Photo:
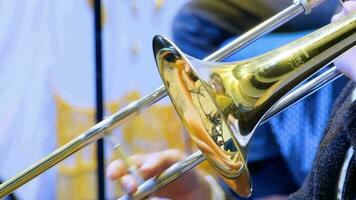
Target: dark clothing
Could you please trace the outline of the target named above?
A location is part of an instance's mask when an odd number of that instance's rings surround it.
[[[303,185],[299,191],[290,196],[290,199],[300,200],[309,199],[318,199],[322,200],[327,199],[336,199],[337,186],[341,169],[345,159],[346,152],[351,144],[354,151],[356,150],[356,101],[351,102],[352,92],[356,85],[355,83],[349,83],[338,99],[334,107],[332,117],[326,130],[326,133],[319,147],[316,158],[313,164],[313,168]],[[356,199],[356,156],[354,152],[351,158],[351,160],[347,170],[342,199]]]
[[[319,147],[315,161],[314,161],[312,170],[301,188],[295,193],[290,196],[290,200],[303,200],[310,199],[317,200],[336,199],[337,191],[337,187],[341,170],[345,160],[345,155],[350,146],[353,148],[354,152],[356,152],[356,100],[351,101],[352,92],[356,87],[356,83],[350,83],[345,88],[335,103],[333,111],[324,137]],[[356,154],[354,153],[351,158],[350,162],[346,171],[346,177],[343,186],[342,199],[349,200],[356,199]],[[270,188],[269,185],[278,184],[280,180],[277,178],[277,183],[270,179],[270,177],[260,177],[259,178],[266,179],[264,184],[256,187],[265,187]],[[228,199],[238,199],[239,197],[235,194],[223,184]],[[273,167],[273,163],[272,166],[268,166],[265,170],[270,172],[271,167]]]

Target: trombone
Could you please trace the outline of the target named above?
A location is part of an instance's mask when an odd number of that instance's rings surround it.
[[[157,66],[171,100],[186,129],[194,142],[220,177],[234,191],[241,196],[248,197],[252,191],[252,185],[246,161],[248,146],[256,128],[266,116],[269,111],[287,94],[305,80],[316,73],[344,52],[356,45],[356,13],[352,13],[337,22],[330,24],[284,46],[264,54],[248,59],[236,62],[224,63],[204,62],[185,56],[172,42],[161,36],[156,36],[153,41],[153,47]],[[292,103],[284,101],[286,105]]]
[[[139,100],[133,102],[121,110],[103,120],[68,143],[53,152],[44,158],[15,176],[0,185],[0,198],[4,197],[45,171],[82,148],[93,142],[110,134],[111,130],[123,123],[131,117],[136,115],[146,108],[157,102],[168,94],[164,86],[161,86],[150,94]],[[237,51],[266,34],[303,12],[307,14],[311,12],[311,9],[321,3],[321,0],[301,0],[296,2],[284,10],[239,37],[221,49],[204,59],[204,61],[219,61]],[[153,179],[147,181],[139,187],[139,191],[133,196],[139,198],[143,198],[156,189],[163,186],[194,166],[206,159],[206,154],[204,155],[198,151],[190,156],[185,160],[174,165],[162,174]],[[275,104],[271,109],[267,111],[258,122],[264,121],[281,111],[293,103],[299,100],[311,92],[316,90],[340,76],[340,73],[334,68],[332,68],[324,74],[309,82],[303,87],[297,88]],[[244,176],[244,180],[248,180],[248,171],[244,159],[246,154],[242,152],[243,148],[239,148],[240,150],[235,155],[227,154],[238,162],[230,163],[241,167],[231,173],[222,166],[221,163],[215,163],[219,172],[225,175],[222,178],[233,179]],[[168,54],[178,56],[179,60],[189,63],[182,53],[171,43],[164,38],[160,37],[155,38],[156,45],[167,45],[162,48],[168,48]],[[251,192],[251,186],[249,180],[243,191],[237,192],[243,196],[248,196]],[[160,49],[155,48],[156,54],[162,56]],[[212,157],[207,157],[212,164]],[[225,124],[223,128],[230,128]],[[247,133],[248,137],[253,136]],[[354,45],[353,43],[345,46]],[[208,91],[207,96],[211,95]],[[160,70],[162,76],[162,67]],[[159,66],[157,59],[156,55],[156,61]],[[324,65],[328,63],[320,63]],[[163,60],[166,59],[163,55]]]

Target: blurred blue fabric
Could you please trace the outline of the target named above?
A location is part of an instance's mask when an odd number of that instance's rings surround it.
[[[255,185],[260,185],[259,189],[255,190],[254,197],[260,197],[267,194],[287,194],[291,192],[288,188],[294,188],[296,183],[300,186],[309,172],[330,113],[334,97],[338,94],[333,88],[341,88],[345,81],[341,81],[338,85],[328,85],[313,95],[295,105],[258,128],[249,147],[248,156],[248,162],[253,164],[258,163],[260,165],[271,164],[270,160],[277,160],[279,166],[266,168],[264,173],[267,173],[269,177],[262,173],[264,169],[257,166],[250,170]],[[191,10],[185,6],[181,11],[174,21],[173,28],[174,41],[184,52],[194,57],[202,59],[203,58],[236,37],[233,33],[225,30],[217,24],[196,12],[196,8]],[[288,43],[307,34],[314,29],[303,29],[303,21],[307,20],[303,15],[300,20],[292,20],[289,24],[290,29],[298,32],[277,32],[269,34],[243,49],[224,61],[235,61],[253,57]],[[332,15],[332,10],[336,9],[336,1],[328,1],[329,3],[324,5],[325,9],[320,9],[316,15],[306,23],[308,27],[316,29],[326,24],[330,19]],[[278,184],[266,185],[262,188],[268,178],[279,179]],[[285,169],[284,165],[289,167]],[[289,171],[289,175],[285,170]]]

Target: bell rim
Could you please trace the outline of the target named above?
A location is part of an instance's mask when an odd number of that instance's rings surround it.
[[[244,155],[231,128],[224,116],[213,96],[209,88],[194,67],[189,60],[173,42],[163,36],[154,36],[153,45],[154,55],[158,71],[163,82],[167,90],[170,99],[174,107],[186,128],[189,135],[208,160],[210,164],[221,177],[235,192],[241,196],[245,197],[249,197],[252,192],[252,182]],[[195,73],[197,78],[201,81],[202,85],[207,92],[211,101],[212,101],[225,125],[228,129],[229,134],[234,141],[233,142],[237,149],[238,156],[242,158],[238,162],[242,162],[241,169],[237,172],[228,172],[235,174],[232,176],[227,176],[226,171],[218,167],[217,162],[210,158],[199,146],[193,138],[194,136],[191,132],[186,126],[186,119],[184,115],[183,116],[179,110],[178,102],[173,96],[169,86],[165,76],[164,71],[166,67],[160,65],[160,55],[162,55],[162,50],[165,49],[164,51],[168,51],[175,52],[175,55],[179,55],[179,58],[185,61],[188,65],[191,70]],[[246,184],[240,184],[239,179],[242,175],[245,181],[249,182]],[[231,180],[235,180],[239,183],[231,183]],[[244,185],[246,188],[240,188]]]

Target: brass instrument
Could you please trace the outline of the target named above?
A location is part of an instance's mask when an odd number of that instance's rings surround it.
[[[217,63],[209,63],[201,68],[203,73],[201,78],[190,63],[206,64],[193,59],[189,60],[168,40],[159,36],[154,39],[155,58],[166,87],[179,114],[196,142],[209,161],[227,182],[242,196],[248,196],[251,192],[251,185],[245,160],[246,148],[256,126],[306,95],[341,75],[334,68],[323,74],[321,78],[311,81],[308,87],[299,87],[286,96],[285,95],[300,82],[330,62],[348,48],[354,46],[355,34],[355,14],[344,20],[319,31],[319,35],[313,34],[306,39],[299,43],[284,47],[280,52],[274,51],[263,56],[237,63],[222,64],[221,69],[216,68]],[[109,134],[112,129],[164,97],[167,93],[163,86],[138,101],[133,102],[123,109],[105,119],[46,157],[0,185],[0,199],[85,146]],[[309,13],[313,7],[319,4],[322,0],[300,0],[276,15],[252,29],[205,59],[205,61],[218,61],[241,49],[250,43],[303,12]],[[162,174],[143,183],[134,197],[143,198],[156,189],[166,184],[205,159],[204,155],[200,152],[196,152],[185,160],[174,165]],[[227,147],[227,143],[231,144],[231,148]],[[300,63],[293,65],[289,65],[294,62]],[[236,91],[241,88],[245,91]],[[303,56],[306,51],[308,56]],[[322,39],[327,36],[327,40]],[[240,183],[240,187],[235,186]]]
[[[249,196],[252,188],[246,161],[247,147],[256,128],[268,111],[293,88],[331,62],[338,56],[356,44],[356,12],[337,22],[333,23],[287,45],[257,57],[233,63],[222,63],[202,62],[192,58],[188,59],[177,47],[166,38],[159,36],[154,37],[153,46],[158,69],[175,108],[192,139],[221,177],[233,190],[242,196]]]

